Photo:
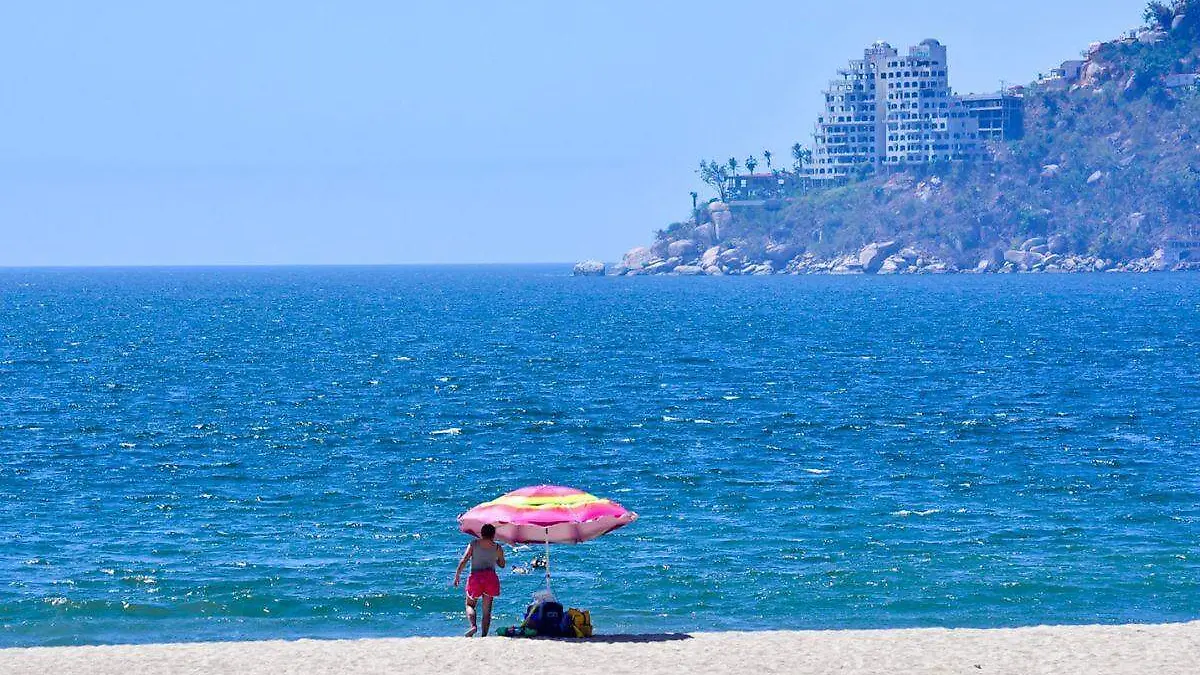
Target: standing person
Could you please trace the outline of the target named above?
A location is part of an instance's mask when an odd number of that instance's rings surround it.
[[[456,588],[459,586],[462,573],[469,560],[471,564],[471,571],[466,584],[465,611],[470,627],[464,636],[471,637],[477,632],[476,613],[476,604],[481,597],[483,608],[482,636],[487,636],[490,626],[493,601],[501,592],[499,578],[495,569],[505,567],[505,561],[503,547],[494,541],[496,527],[486,523],[481,529],[481,538],[473,541],[466,548],[456,570],[453,583]]]

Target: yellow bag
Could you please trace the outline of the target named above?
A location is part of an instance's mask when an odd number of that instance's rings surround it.
[[[570,620],[570,624],[577,638],[590,638],[594,634],[589,611],[574,608],[568,609],[568,616]]]

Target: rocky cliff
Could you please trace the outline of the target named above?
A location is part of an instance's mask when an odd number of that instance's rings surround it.
[[[1197,263],[1180,259],[1171,243],[1196,238],[1200,225],[1200,93],[1186,75],[1200,70],[1200,18],[1200,0],[1179,3],[1138,34],[1091,46],[1078,81],[1032,84],[1025,97],[1026,132],[1022,140],[995,144],[993,163],[928,166],[873,176],[841,187],[799,193],[777,203],[754,206],[703,204],[689,219],[662,230],[651,245],[632,249],[609,274],[659,274],[878,273],[1137,271],[1193,268]]]

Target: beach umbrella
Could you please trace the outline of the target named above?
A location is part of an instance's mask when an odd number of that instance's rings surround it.
[[[548,590],[550,585],[549,544],[554,543],[576,544],[594,539],[635,521],[638,514],[627,510],[618,503],[573,488],[545,485],[522,488],[478,505],[458,517],[461,532],[479,536],[482,526],[489,524],[495,526],[497,539],[511,544],[544,543],[546,550],[546,584]]]

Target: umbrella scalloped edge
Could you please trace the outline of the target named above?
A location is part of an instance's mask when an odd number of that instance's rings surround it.
[[[479,537],[482,525],[491,524],[496,527],[496,539],[510,543],[580,543],[594,539],[635,521],[638,514],[627,510],[617,503],[574,489],[555,486],[535,486],[511,492],[495,500],[478,505],[459,517],[460,531]]]

